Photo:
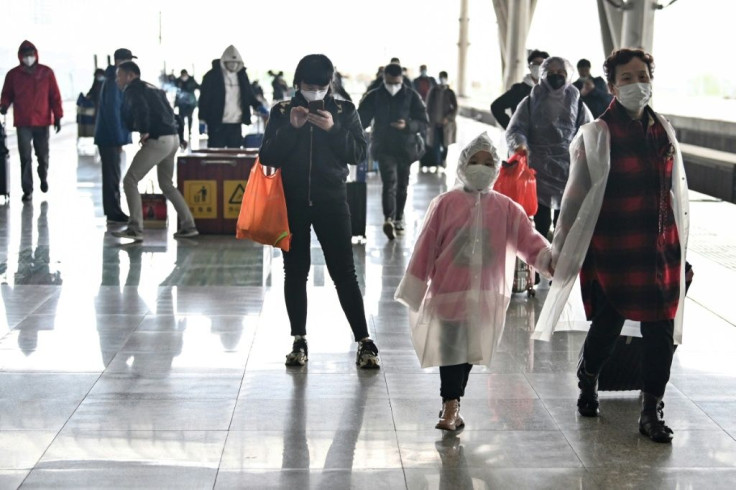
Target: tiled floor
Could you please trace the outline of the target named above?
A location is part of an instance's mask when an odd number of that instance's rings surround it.
[[[99,163],[89,156],[77,157],[73,125],[52,137],[51,192],[35,194],[33,204],[20,203],[17,153],[12,156],[13,196],[0,212],[0,488],[313,488],[420,489],[551,488],[733,488],[736,477],[736,317],[731,287],[736,281],[736,269],[728,257],[736,238],[723,224],[735,222],[736,207],[693,194],[692,262],[697,274],[688,300],[685,342],[676,353],[665,413],[676,434],[672,446],[652,444],[637,433],[638,397],[633,393],[602,393],[602,418],[590,420],[575,415],[575,366],[583,335],[558,333],[549,344],[528,340],[544,296],[513,298],[506,331],[491,367],[474,369],[462,407],[468,426],[458,437],[444,437],[433,428],[439,406],[437,369],[420,369],[409,339],[406,310],[392,300],[429,200],[454,182],[454,176],[415,172],[412,177],[407,235],[389,244],[381,232],[380,185],[374,174],[369,180],[369,225],[367,242],[353,247],[371,332],[381,350],[383,370],[359,373],[354,364],[355,347],[316,242],[309,288],[309,365],[301,369],[285,368],[282,359],[291,345],[282,295],[281,256],[231,237],[204,236],[176,243],[171,229],[146,231],[144,244],[123,246],[110,236],[101,212]],[[461,125],[461,143],[483,128],[467,119]]]

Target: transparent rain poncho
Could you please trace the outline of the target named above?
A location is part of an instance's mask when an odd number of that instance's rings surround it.
[[[506,132],[506,141],[511,152],[521,145],[527,146],[529,153],[529,166],[536,170],[538,202],[553,209],[559,209],[563,192],[568,179],[570,162],[569,147],[580,126],[593,120],[592,115],[588,109],[581,101],[579,90],[572,85],[573,68],[569,61],[558,57],[549,57],[542,63],[540,74],[540,83],[534,86],[529,96],[522,100],[513,114]],[[567,74],[565,86],[555,90],[551,87],[546,78],[550,68],[564,67]]]
[[[466,174],[469,158],[482,149],[494,155],[496,176],[500,161],[488,135],[483,132],[461,152],[457,169],[458,183],[452,190],[438,196],[431,202],[405,274],[395,293],[395,298],[409,307],[412,340],[422,367],[455,365],[465,363],[488,365],[503,332],[506,312],[511,296],[516,255],[547,273],[550,259],[549,243],[534,228],[522,208],[507,197],[491,190],[493,183],[481,191],[470,190]]]

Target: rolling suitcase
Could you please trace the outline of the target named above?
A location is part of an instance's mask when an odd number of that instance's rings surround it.
[[[367,205],[367,184],[364,182],[347,182],[347,199],[350,212],[352,236],[366,239]]]
[[[262,144],[264,135],[262,127],[263,122],[261,118],[260,114],[256,114],[255,132],[245,135],[243,142],[243,148],[248,149],[260,149]]]
[[[7,135],[5,129],[5,125],[3,121],[0,124],[0,195],[5,196],[6,202],[9,197],[9,182],[10,178],[9,171],[9,150],[6,139]]]
[[[642,370],[642,357],[643,341],[641,337],[627,336],[622,335],[617,338],[613,351],[601,370],[598,381],[598,389],[602,391],[616,391],[639,390],[643,389],[641,376]],[[691,265],[686,263],[686,271],[691,270]],[[581,348],[579,365],[582,360],[583,349]],[[686,282],[686,293],[689,288],[691,282]],[[674,345],[675,351],[678,345]]]

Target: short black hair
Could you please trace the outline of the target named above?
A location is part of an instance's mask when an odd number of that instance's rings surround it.
[[[101,68],[97,68],[96,70],[95,68],[94,75],[95,77],[99,75],[105,75],[105,70]]]
[[[135,62],[131,61],[127,61],[122,63],[117,67],[118,69],[129,73],[133,73],[137,76],[140,77],[141,72],[139,66]]]
[[[616,72],[616,68],[617,66],[626,64],[635,57],[641,59],[647,66],[650,77],[653,78],[654,64],[654,60],[652,55],[640,49],[635,49],[623,48],[618,50],[614,50],[605,61],[603,67],[607,82],[612,85],[615,84]]]
[[[399,64],[395,63],[391,63],[384,68],[384,75],[391,76],[391,77],[402,76],[402,68]]]
[[[182,69],[180,72],[180,76],[181,75],[187,74],[188,76],[188,71],[186,69]]]
[[[448,73],[446,71],[442,71],[440,72],[439,73],[439,77],[442,78],[448,78]]]
[[[393,57],[392,59],[391,57],[390,63],[393,63],[400,64],[400,59],[397,57]]]
[[[328,57],[322,54],[311,54],[302,58],[299,62],[296,68],[293,82],[294,86],[298,88],[302,82],[311,85],[326,86],[331,83],[334,75],[334,66]]]
[[[580,68],[591,68],[591,63],[589,60],[585,59],[580,59],[577,63],[576,67],[579,69]]]
[[[531,63],[535,58],[539,58],[540,57],[544,59],[548,59],[549,55],[546,51],[542,51],[534,49],[529,54],[527,59],[528,63]]]

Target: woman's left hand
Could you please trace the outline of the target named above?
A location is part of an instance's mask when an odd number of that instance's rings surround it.
[[[307,118],[307,121],[325,131],[330,131],[334,125],[332,115],[329,111],[323,110],[318,110],[318,114],[314,114],[310,113]]]

